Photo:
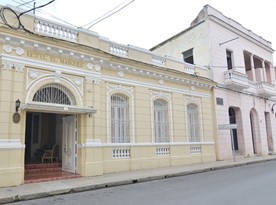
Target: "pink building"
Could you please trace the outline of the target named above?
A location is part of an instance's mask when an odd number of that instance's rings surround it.
[[[273,67],[273,50],[270,42],[257,35],[234,20],[223,15],[222,13],[208,5],[206,5],[187,29],[168,39],[151,49],[155,53],[172,57],[190,63],[207,67],[212,70],[212,74],[211,78],[219,84],[215,89],[215,97],[214,101],[215,105],[217,125],[236,124],[237,128],[233,130],[233,144],[231,140],[230,130],[217,130],[218,134],[217,145],[218,145],[217,154],[218,160],[228,159],[232,157],[232,146],[237,154],[246,156],[263,155],[276,152],[276,110],[275,67]]]

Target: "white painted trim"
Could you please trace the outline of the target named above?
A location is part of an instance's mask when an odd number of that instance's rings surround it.
[[[2,61],[11,61],[19,63],[30,66],[32,66],[40,68],[45,68],[49,70],[55,71],[57,70],[62,72],[63,73],[69,73],[73,75],[86,76],[84,77],[100,78],[101,80],[108,81],[119,84],[128,84],[132,86],[140,86],[155,90],[160,90],[168,92],[173,92],[192,96],[210,98],[210,94],[205,94],[192,91],[188,90],[178,89],[172,87],[168,87],[157,85],[136,81],[108,76],[102,76],[101,73],[83,70],[82,70],[78,68],[70,67],[57,64],[49,63],[46,62],[29,59],[2,54]]]
[[[205,94],[192,91],[188,90],[186,91],[182,89],[177,89],[172,87],[168,87],[164,86],[151,84],[138,81],[130,80],[126,79],[116,78],[108,76],[102,76],[101,80],[108,81],[113,83],[122,84],[127,84],[131,86],[139,86],[148,88],[152,90],[155,90],[167,92],[172,92],[187,95],[191,96],[198,97],[210,98],[211,95],[209,94]]]
[[[26,93],[25,103],[32,102],[31,98],[34,96],[30,96],[31,92],[37,88],[38,91],[41,87],[42,86],[47,84],[44,84],[38,87],[38,85],[43,83],[45,80],[45,82],[50,79],[54,84],[55,76],[54,74],[48,74],[50,75],[41,76],[43,77],[39,78],[31,83],[30,84],[26,90],[27,95]],[[76,105],[81,106],[83,106],[83,99],[82,94],[78,88],[69,80],[65,78],[62,77],[62,81],[59,83],[70,91],[71,91],[73,95],[75,97]],[[74,91],[73,93],[72,90]]]
[[[173,122],[173,118],[172,113],[173,115],[172,108],[172,94],[170,93],[165,93],[161,91],[155,91],[151,90],[150,92],[151,96],[151,103],[150,101],[151,107],[151,112],[152,136],[152,140],[153,144],[155,141],[154,124],[154,101],[157,99],[161,99],[165,100],[168,104],[169,105],[168,108],[169,119],[167,120],[171,121],[169,123],[169,135],[170,142],[174,142],[174,131]]]
[[[94,141],[88,141],[84,144],[78,144],[78,148],[82,148],[97,147],[150,147],[169,146],[193,146],[198,145],[196,146],[203,145],[213,145],[216,143],[214,142],[179,142],[161,143],[102,143],[98,141],[92,142]]]
[[[134,87],[124,86],[120,84],[118,85],[112,85],[108,83],[107,84],[107,90],[106,101],[107,119],[107,142],[111,143],[111,117],[110,108],[111,104],[110,99],[111,95],[115,93],[120,93],[125,95],[131,99],[131,104],[129,104],[130,109],[128,109],[132,112],[128,114],[131,114],[132,126],[132,130],[130,130],[132,134],[131,133],[130,139],[130,141],[132,137],[132,141],[134,144],[136,140],[135,137],[135,124],[134,119],[135,121],[134,114],[134,96],[133,91],[134,93]]]
[[[84,76],[89,77],[87,76],[95,77],[99,77],[101,74],[98,72],[94,72],[90,70],[84,70],[80,68],[75,67],[71,67],[58,64],[51,63],[42,61],[37,61],[37,60],[19,57],[3,54],[1,54],[2,61],[11,61],[17,63],[23,64],[26,66],[38,68],[41,68],[53,71],[57,71],[56,70],[63,72],[61,73],[68,73],[79,76]]]
[[[21,140],[19,139],[0,139],[0,150],[3,149],[10,149],[8,150],[17,149],[25,149],[25,145],[21,143]]]
[[[185,115],[184,117],[186,118],[184,118],[186,122],[185,125],[186,123],[186,131],[187,141],[189,141],[188,126],[187,110],[187,106],[191,103],[196,104],[198,107],[199,114],[198,112],[199,117],[199,121],[200,125],[199,124],[200,130],[200,136],[201,134],[200,138],[203,143],[204,141],[204,133],[203,128],[204,130],[203,123],[203,115],[201,99],[199,98],[187,98],[185,95],[184,97],[184,107],[185,105],[184,110]]]

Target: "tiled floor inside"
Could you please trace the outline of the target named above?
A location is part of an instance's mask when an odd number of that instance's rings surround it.
[[[80,175],[68,172],[62,171],[62,167],[61,163],[43,163],[45,164],[39,163],[35,163],[37,164],[26,164],[25,167],[25,178],[24,176],[25,183],[24,181],[25,184],[30,183],[44,182],[47,181],[65,179],[76,178],[80,177]]]

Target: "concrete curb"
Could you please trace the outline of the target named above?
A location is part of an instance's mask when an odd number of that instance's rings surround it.
[[[248,161],[240,162],[233,162],[229,164],[222,164],[212,165],[202,168],[197,168],[193,170],[179,171],[163,174],[157,174],[153,176],[136,177],[134,176],[127,179],[121,179],[121,180],[98,183],[86,185],[80,185],[68,188],[57,188],[50,191],[37,191],[33,193],[22,194],[14,195],[15,196],[0,197],[0,204],[22,201],[47,197],[71,193],[75,193],[85,191],[100,189],[131,184],[144,182],[164,179],[169,178],[189,175],[213,171],[215,170],[219,170],[254,164],[263,162],[276,160],[276,158],[267,158],[265,159],[260,159]]]

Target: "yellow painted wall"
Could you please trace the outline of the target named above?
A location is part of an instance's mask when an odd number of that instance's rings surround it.
[[[153,65],[150,51],[146,52],[140,49],[130,48],[128,57],[120,57],[108,53],[111,42],[101,39],[95,34],[82,33],[78,34],[79,42],[69,43],[65,41],[37,36],[26,36],[24,32],[17,32],[5,27],[1,30],[0,35],[9,36],[11,41],[7,40],[0,43],[1,61],[3,65],[0,70],[0,174],[5,177],[5,181],[1,181],[0,186],[12,186],[24,183],[24,158],[26,110],[20,109],[21,121],[17,124],[12,121],[12,116],[15,111],[15,100],[20,99],[23,104],[31,102],[34,95],[44,84],[57,83],[67,88],[75,96],[77,106],[82,107],[92,106],[98,111],[90,117],[86,114],[77,114],[78,122],[78,137],[77,172],[83,176],[93,176],[116,172],[182,165],[212,161],[216,160],[215,145],[214,120],[213,93],[214,82],[205,78],[196,77],[184,72],[182,63],[168,59],[166,66]],[[124,144],[110,144],[110,96],[115,93],[122,93],[129,97],[130,143]],[[152,107],[153,100],[161,98],[168,102],[169,132],[170,142],[162,144],[154,143]],[[202,142],[195,144],[188,142],[187,131],[187,120],[186,105],[190,102],[195,102],[200,106]],[[113,149],[129,149],[130,155],[125,158],[113,156]],[[8,62],[17,66],[22,66],[22,70],[17,70],[13,67],[7,67]],[[191,146],[196,146],[202,151],[195,153],[191,153]],[[157,155],[157,149],[169,151],[162,155]],[[16,51],[17,47],[23,48],[24,53],[19,55]],[[209,76],[209,70],[200,69],[204,76]],[[8,44],[14,49],[10,52],[6,49]],[[51,125],[49,121],[44,125],[45,129]],[[28,20],[28,28],[31,28],[31,21]],[[86,44],[84,46],[77,43]],[[43,110],[47,113],[51,111]]]

